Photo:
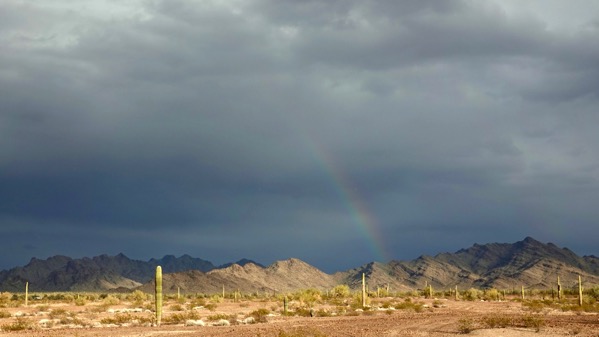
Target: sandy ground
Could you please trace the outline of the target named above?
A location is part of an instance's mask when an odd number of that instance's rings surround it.
[[[595,313],[576,313],[546,308],[539,312],[532,312],[517,302],[476,302],[445,300],[431,300],[417,299],[426,305],[420,313],[412,310],[377,311],[330,317],[288,317],[277,315],[267,316],[265,323],[245,324],[237,324],[229,326],[185,326],[184,324],[155,326],[121,326],[99,325],[95,327],[70,327],[58,323],[51,328],[41,328],[39,322],[49,318],[34,305],[27,308],[6,308],[1,310],[10,312],[13,317],[0,318],[0,326],[14,323],[18,318],[13,315],[21,315],[32,324],[34,330],[6,331],[0,332],[0,336],[65,337],[119,336],[126,337],[134,337],[222,336],[298,337],[351,336],[455,336],[471,330],[468,334],[472,336],[492,336],[496,337],[527,336],[590,336],[599,337],[599,315]],[[208,320],[209,316],[218,314],[227,315],[237,315],[241,318],[260,308],[268,309],[274,312],[280,310],[279,303],[259,301],[252,301],[241,303],[227,302],[219,304],[216,310],[201,312],[202,320],[207,324],[215,324]],[[108,312],[90,314],[90,306],[45,305],[44,310],[50,311],[58,307],[72,314],[71,316],[99,322],[102,318],[114,316],[121,307],[116,306]],[[506,318],[512,322],[508,328],[489,328],[489,318]],[[532,320],[532,324],[523,324],[523,319]],[[151,313],[138,313],[142,315],[151,316]],[[165,316],[172,314],[165,311]]]

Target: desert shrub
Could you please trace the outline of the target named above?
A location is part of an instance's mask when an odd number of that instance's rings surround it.
[[[482,318],[482,322],[485,327],[490,328],[503,328],[508,327],[513,325],[512,319],[510,317],[499,315],[488,315],[490,316],[485,316]]]
[[[595,286],[595,287],[589,289],[585,291],[588,296],[593,299],[594,299],[595,302],[599,301],[599,286]]]
[[[10,301],[12,297],[11,293],[7,292],[1,292],[0,295],[0,307],[6,307]]]
[[[416,312],[421,312],[425,309],[424,308],[423,304],[419,302],[412,302],[411,298],[406,298],[403,303],[399,303],[395,305],[395,309],[402,310],[412,310]]]
[[[250,316],[254,318],[256,322],[258,322],[262,323],[267,322],[267,316],[270,312],[269,310],[264,308],[261,308],[251,312],[249,315]]]
[[[11,314],[9,312],[2,310],[0,310],[0,319],[2,318],[6,318],[11,317]]]
[[[472,288],[471,288],[464,292],[462,298],[469,301],[474,301],[479,299],[479,297],[480,293],[478,289]]]
[[[541,328],[545,325],[545,321],[543,317],[536,315],[528,315],[523,317],[522,317],[521,321],[523,326],[529,328],[534,328],[536,332],[539,332]]]
[[[184,309],[181,305],[177,303],[178,304],[174,304],[169,307],[171,311],[184,311]]]
[[[75,299],[74,302],[76,306],[85,306],[87,303],[87,299],[84,297],[79,297]]]
[[[583,301],[583,305],[579,306],[577,302],[576,304],[570,303],[565,303],[561,305],[561,310],[563,311],[584,312],[599,312],[599,304],[595,303],[593,304],[586,302]]]
[[[218,306],[214,303],[209,303],[204,306],[204,307],[209,310],[211,311],[215,311],[217,307]]]
[[[348,285],[337,285],[332,289],[331,294],[332,297],[341,298],[345,298],[350,296],[350,289]]]
[[[48,315],[51,319],[55,319],[67,316],[67,312],[65,309],[61,308],[57,308],[51,310]]]
[[[492,288],[490,289],[486,289],[484,292],[483,298],[488,301],[494,301],[499,300],[499,291],[496,289]]]
[[[229,320],[230,316],[226,314],[224,314],[220,313],[222,314],[217,314],[209,316],[207,318],[208,321],[214,321],[225,320]]]
[[[30,320],[27,319],[22,317],[18,317],[13,323],[6,324],[2,326],[2,330],[7,331],[16,331],[29,330],[33,329],[33,325]]]
[[[120,300],[116,297],[113,295],[107,295],[103,300],[103,304],[108,305],[106,306],[118,305],[120,302]]]
[[[526,300],[522,302],[522,306],[527,309],[533,312],[540,313],[544,308],[548,307],[552,307],[553,303],[549,300],[542,301],[540,300]]]
[[[44,312],[48,311],[50,307],[48,306],[50,305],[39,305],[37,306],[36,307],[37,311],[40,312]]]
[[[472,319],[468,318],[463,318],[458,321],[458,332],[462,334],[467,334],[471,333],[474,329],[474,323]]]
[[[301,308],[297,308],[294,313],[296,316],[305,317],[311,317],[314,315],[314,311],[312,309],[304,307],[299,307]]]
[[[196,307],[205,307],[206,305],[206,300],[202,298],[197,298],[192,300],[188,303],[188,307],[190,310]]]
[[[224,301],[224,297],[223,299],[222,295],[213,295],[210,299],[211,302],[214,303],[222,303]]]
[[[140,303],[137,305],[141,305],[141,303],[147,299],[147,294],[139,290],[135,290],[130,294],[128,296],[128,300],[132,301],[134,303]]]
[[[197,320],[201,318],[199,313],[198,313],[194,311],[186,311],[188,312],[177,313],[171,314],[167,316],[163,316],[162,321],[162,323],[167,324],[179,324],[184,323],[188,320]]]
[[[322,294],[319,290],[315,289],[306,289],[294,294],[293,297],[297,300],[303,305],[310,307],[314,306],[315,303],[321,303],[322,301]]]

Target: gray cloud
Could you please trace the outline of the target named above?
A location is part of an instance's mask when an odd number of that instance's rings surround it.
[[[0,219],[2,235],[22,243],[6,248],[18,253],[10,260],[0,261],[5,266],[53,254],[87,255],[124,252],[141,258],[173,253],[189,253],[220,262],[245,257],[267,260],[297,256],[333,271],[379,258],[372,247],[377,231],[389,258],[412,258],[419,254],[457,249],[475,242],[514,241],[528,235],[590,253],[593,224],[598,215],[590,200],[598,191],[597,113],[597,17],[589,16],[588,4],[568,6],[587,15],[573,29],[559,13],[560,1],[544,6],[503,2],[482,4],[465,1],[263,1],[247,2],[141,1],[98,5],[64,2],[24,5],[12,0],[0,4],[0,135]],[[370,217],[371,225],[359,218],[360,211]],[[370,226],[372,238],[365,237],[364,227]],[[588,238],[577,244],[576,234]],[[160,253],[152,247],[161,241]]]

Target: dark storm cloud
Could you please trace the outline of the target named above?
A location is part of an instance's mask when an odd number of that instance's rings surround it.
[[[598,192],[597,101],[599,48],[596,18],[589,17],[573,30],[561,27],[571,19],[559,16],[559,1],[527,13],[513,2],[427,1],[262,1],[243,2],[143,1],[78,5],[61,1],[35,5],[9,1],[0,4],[0,41],[4,47],[0,51],[0,217],[2,234],[16,241],[28,235],[28,242],[10,248],[28,260],[32,246],[37,257],[54,254],[89,255],[124,251],[142,258],[188,253],[219,262],[246,257],[267,260],[296,256],[330,269],[349,267],[378,257],[361,255],[370,248],[347,194],[350,189],[383,235],[390,257],[401,258],[464,247],[474,242],[515,241],[527,235],[573,247],[575,234],[591,232],[598,213],[590,200]],[[69,233],[69,242],[94,242],[89,244],[66,244],[59,233]],[[433,243],[427,252],[417,243],[425,238]],[[158,253],[151,247],[159,242],[164,245]],[[339,258],[320,261],[334,252]]]

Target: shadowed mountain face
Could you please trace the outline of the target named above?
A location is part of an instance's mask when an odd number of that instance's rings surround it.
[[[114,256],[103,255],[90,258],[73,259],[65,256],[56,256],[43,260],[33,258],[27,265],[0,272],[0,290],[7,291],[23,291],[25,282],[29,281],[31,291],[97,291],[122,288],[131,289],[151,280],[154,276],[156,266],[161,265],[166,273],[170,273],[188,270],[210,271],[216,267],[210,262],[185,255],[178,258],[168,255],[160,259],[153,259],[147,261],[132,260],[122,254]]]
[[[165,292],[176,292],[178,287],[185,292],[215,293],[224,291],[265,292],[289,291],[308,288],[329,289],[338,284],[347,284],[353,288],[360,288],[361,274],[365,273],[370,289],[389,287],[393,292],[421,288],[428,284],[439,289],[457,286],[461,288],[478,287],[515,288],[522,286],[541,288],[554,287],[558,274],[566,288],[574,286],[579,273],[587,283],[599,283],[599,258],[592,256],[580,257],[566,248],[562,248],[550,243],[544,244],[529,237],[512,244],[503,243],[477,244],[453,253],[444,253],[433,256],[423,256],[411,261],[392,261],[386,264],[374,262],[346,271],[329,275],[298,259],[278,261],[267,267],[246,259],[216,267],[210,262],[185,255],[180,257],[168,256],[147,261],[132,260],[121,254],[114,256],[104,255],[92,258],[73,259],[63,256],[57,256],[44,260],[33,259],[26,266],[0,272],[0,291],[23,291],[25,282],[30,281],[30,289],[37,291],[94,291],[119,290],[128,291],[138,288],[149,292],[153,291],[153,277],[156,265],[163,267]]]

